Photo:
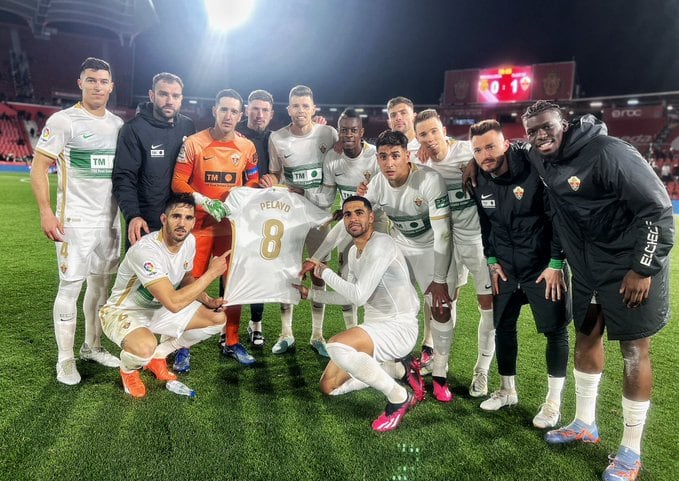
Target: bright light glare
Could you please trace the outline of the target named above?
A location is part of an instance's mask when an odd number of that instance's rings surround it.
[[[637,105],[639,104],[639,100],[637,99],[629,99],[627,102],[628,105]]]
[[[227,32],[236,28],[244,23],[250,16],[254,7],[255,0],[204,0],[209,23],[211,28]]]

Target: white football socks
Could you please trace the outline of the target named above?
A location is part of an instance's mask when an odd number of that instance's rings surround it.
[[[77,308],[76,304],[83,282],[84,281],[67,281],[61,280],[59,286],[53,307],[53,320],[55,336],[58,349],[58,362],[74,358],[74,354],[73,350],[76,328]]]
[[[431,330],[432,334],[434,354],[432,370],[432,376],[447,378],[448,360],[453,340],[454,326],[454,320],[450,319],[446,322],[442,323],[432,319]]]
[[[382,392],[387,398],[390,403],[396,404],[404,402],[407,398],[407,392],[404,387],[395,382],[395,380],[385,372],[377,361],[371,356],[366,353],[356,351],[353,347],[337,342],[332,342],[325,345],[331,358],[339,367],[358,380]]]
[[[280,304],[281,314],[281,337],[293,337],[292,324],[294,307],[293,304]]]
[[[99,309],[106,303],[110,281],[110,275],[91,275],[87,277],[87,283],[83,303],[83,312],[85,320],[85,342],[92,348],[96,348],[101,347],[101,341],[102,329],[99,314]]]
[[[548,390],[546,398],[546,401],[550,401],[560,408],[561,402],[562,396],[561,396],[563,388],[565,384],[565,377],[556,377],[548,376]]]
[[[640,455],[640,449],[641,439],[647,415],[648,410],[650,406],[650,401],[633,401],[622,396],[622,407],[624,426],[621,446],[626,447]]]
[[[495,351],[495,331],[493,317],[493,308],[485,310],[479,308],[481,316],[479,322],[477,333],[478,343],[477,361],[475,366],[475,370],[482,370],[488,373]]]
[[[601,377],[601,373],[591,374],[585,373],[574,369],[575,388],[576,396],[576,409],[575,418],[580,420],[589,425],[595,423],[596,413],[596,403],[598,392],[598,387]]]
[[[312,319],[312,330],[311,339],[323,339],[323,327],[325,308],[325,304],[312,303],[311,315]],[[322,291],[326,291],[325,285],[321,286],[317,286],[314,284],[310,287],[314,290]]]

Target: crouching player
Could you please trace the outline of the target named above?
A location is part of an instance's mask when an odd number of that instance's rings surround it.
[[[342,209],[345,228],[354,240],[348,256],[348,275],[346,281],[322,263],[315,261],[314,274],[325,281],[335,292],[328,292],[295,285],[303,298],[317,303],[341,305],[352,304],[365,307],[364,322],[332,337],[326,346],[331,359],[321,378],[320,385],[322,393],[334,395],[369,386],[381,391],[389,400],[386,409],[372,424],[373,431],[382,432],[394,430],[399,426],[406,412],[425,396],[418,363],[411,361],[409,355],[416,343],[418,332],[419,299],[410,281],[407,263],[391,236],[374,231],[374,216],[371,203],[361,196],[351,196],[344,200]],[[394,377],[407,381],[414,393],[395,381]]]
[[[178,349],[191,346],[220,332],[226,321],[220,306],[224,300],[211,298],[204,292],[211,282],[226,271],[226,254],[212,259],[204,275],[195,280],[191,275],[195,253],[195,238],[190,234],[195,224],[195,202],[191,194],[172,194],[161,217],[162,229],[143,237],[129,249],[120,267],[110,298],[99,312],[104,333],[122,348],[120,371],[125,392],[134,397],[145,397],[146,391],[139,372],[140,367],[149,370],[160,380],[169,381],[178,378],[166,366],[166,356]],[[156,334],[162,334],[160,345],[156,339]]]

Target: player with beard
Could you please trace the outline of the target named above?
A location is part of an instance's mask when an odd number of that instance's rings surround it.
[[[420,148],[420,144],[417,138],[414,125],[415,115],[413,101],[403,96],[398,96],[387,101],[387,120],[390,130],[403,133],[408,139],[407,150],[414,156]]]
[[[533,147],[530,152],[531,161],[545,183],[554,215],[553,220],[573,272],[573,317],[576,328],[575,369],[576,413],[572,423],[544,435],[548,443],[559,444],[578,441],[591,443],[600,441],[595,417],[598,387],[604,365],[603,335],[606,331],[609,339],[619,341],[624,362],[622,408],[624,429],[620,447],[602,476],[604,480],[635,480],[641,465],[641,438],[649,407],[652,384],[650,353],[651,339],[669,320],[669,253],[674,241],[674,222],[671,202],[662,183],[636,149],[619,139],[608,136],[605,124],[588,114],[570,123],[565,120],[558,105],[545,101],[538,101],[527,109],[522,117],[528,139]]]
[[[185,142],[179,154],[175,168],[172,185],[173,191],[192,194],[202,209],[196,213],[196,254],[193,271],[194,277],[198,278],[206,271],[211,255],[221,255],[230,248],[232,241],[230,222],[221,222],[226,215],[223,202],[234,187],[243,186],[256,186],[259,180],[256,148],[250,140],[236,135],[235,130],[243,110],[243,100],[235,90],[225,89],[217,94],[212,112],[215,119],[214,126],[190,136]],[[256,361],[239,341],[241,306],[230,306],[226,311],[226,328],[222,354],[233,358],[248,367]]]
[[[409,409],[424,395],[420,374],[411,368],[408,356],[417,341],[419,301],[417,293],[409,281],[408,267],[402,253],[391,236],[374,231],[374,216],[370,201],[360,196],[350,196],[343,201],[343,228],[354,240],[348,256],[348,273],[346,281],[322,263],[316,263],[314,270],[318,277],[324,279],[334,292],[319,291],[296,285],[303,298],[326,304],[352,304],[365,306],[365,322],[332,337],[327,344],[330,360],[320,380],[321,392],[330,395],[342,394],[344,384],[357,381],[380,391],[388,398],[387,408],[372,424],[373,431],[384,432],[396,429]],[[415,395],[395,381],[380,363],[393,363],[400,359],[401,375],[416,391]]]
[[[161,228],[160,217],[162,209],[171,193],[172,177],[177,156],[185,139],[195,133],[195,126],[191,119],[179,113],[182,102],[183,83],[181,78],[171,73],[164,72],[153,76],[152,88],[148,92],[150,102],[139,104],[136,116],[121,128],[118,138],[112,176],[113,191],[127,224],[127,246],[133,245],[143,235]]]
[[[280,182],[299,193],[309,196],[318,192],[322,185],[323,163],[323,156],[338,140],[337,132],[332,126],[320,125],[313,122],[316,109],[312,90],[307,86],[299,85],[292,88],[289,94],[289,104],[287,108],[291,123],[271,134],[269,142],[270,164],[270,173],[263,176],[260,183],[261,187],[270,187]],[[281,333],[278,340],[271,350],[275,354],[282,354],[293,348],[295,341],[292,329],[293,305],[281,304]],[[328,357],[323,336],[324,304],[315,303],[312,307],[312,330],[310,345],[320,355]],[[314,252],[327,233],[327,226],[310,230],[307,238],[306,247],[309,252]],[[312,276],[313,289],[324,290],[325,286],[322,280]]]
[[[462,185],[462,173],[472,155],[471,147],[469,141],[458,141],[446,137],[444,128],[436,110],[428,109],[416,114],[415,127],[417,138],[427,154],[427,160],[419,160],[439,173],[446,182],[451,208],[451,226],[453,250],[451,265],[452,278],[455,283],[451,313],[454,327],[457,316],[457,302],[460,287],[466,284],[470,270],[473,275],[480,315],[477,333],[478,343],[477,358],[469,391],[472,397],[486,396],[488,389],[488,373],[495,349],[495,332],[493,322],[493,305],[489,272],[483,250],[479,218],[474,200],[464,192]],[[431,330],[425,323],[425,337],[423,343],[423,352],[432,347]],[[447,373],[435,373],[437,377]],[[426,323],[432,320],[425,318]]]
[[[322,208],[330,208],[334,203],[338,190],[342,201],[355,194],[360,183],[369,181],[371,177],[380,171],[377,164],[375,147],[363,141],[364,131],[360,115],[354,109],[345,109],[338,119],[339,143],[342,147],[340,153],[332,149],[327,151],[323,160],[323,185],[317,193],[310,193],[306,196],[314,203]],[[347,328],[357,325],[357,306],[348,305],[342,307],[345,324]],[[347,265],[346,260],[351,243],[341,250],[339,257],[340,273],[345,276]],[[380,232],[387,232],[387,221],[383,214],[376,218],[375,225],[376,230]]]
[[[501,388],[480,405],[481,409],[492,411],[518,403],[518,397],[515,382],[518,348],[517,335],[517,321],[523,304],[528,303],[531,308],[537,330],[545,335],[548,391],[545,402],[532,422],[536,428],[554,427],[559,421],[562,389],[564,385],[568,360],[568,333],[567,326],[570,321],[570,300],[567,288],[568,276],[563,270],[564,256],[558,237],[554,234],[547,209],[548,205],[542,182],[528,161],[525,144],[511,144],[504,138],[500,124],[493,120],[485,120],[470,127],[470,136],[474,157],[479,169],[475,194],[483,237],[484,248],[492,275],[495,330],[498,369],[501,379]]]
[[[165,358],[180,347],[189,347],[218,333],[224,325],[224,316],[221,310],[222,298],[213,299],[204,292],[212,281],[227,270],[226,253],[213,259],[203,275],[197,279],[191,274],[195,252],[195,239],[191,234],[195,221],[195,205],[193,197],[187,194],[172,194],[161,217],[162,229],[143,237],[129,249],[120,267],[108,302],[99,310],[105,335],[122,348],[120,371],[125,392],[135,398],[145,397],[146,389],[141,379],[139,369],[150,370],[158,380],[175,381],[177,376],[168,370]],[[160,344],[156,338],[156,334],[163,334]]]

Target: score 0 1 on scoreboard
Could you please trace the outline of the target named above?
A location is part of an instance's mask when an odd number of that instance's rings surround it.
[[[533,74],[531,66],[506,66],[506,67],[483,69],[479,71],[479,78],[477,94],[479,103],[518,102],[523,102],[530,101],[531,97],[531,89],[533,81]]]

